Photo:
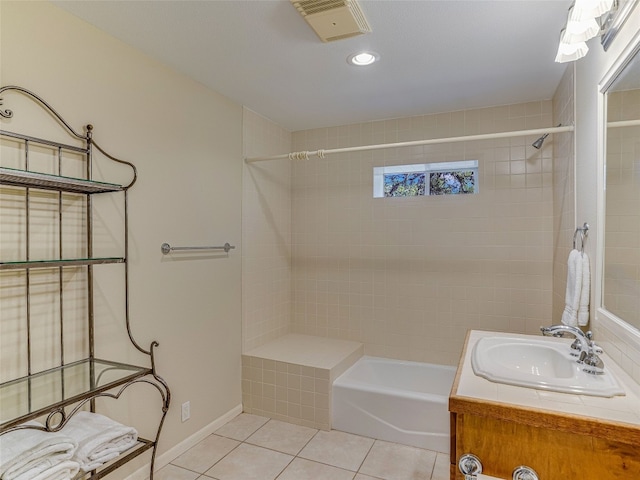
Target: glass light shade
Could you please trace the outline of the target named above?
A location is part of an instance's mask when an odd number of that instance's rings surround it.
[[[575,0],[572,10],[572,14],[577,21],[598,18],[612,9],[614,0]]]
[[[572,19],[570,14],[564,34],[562,36],[562,42],[567,43],[575,43],[584,42],[596,36],[600,33],[600,27],[595,19],[593,18],[586,20],[581,20],[581,21]]]
[[[570,43],[572,44],[560,42],[558,50],[555,60],[555,62],[559,63],[563,63],[567,62],[574,61],[585,56],[588,51],[588,47],[585,42],[574,43]]]

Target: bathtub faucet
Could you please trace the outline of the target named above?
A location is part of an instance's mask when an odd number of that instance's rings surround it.
[[[571,355],[578,357],[577,363],[586,365],[582,370],[591,374],[604,374],[604,364],[602,359],[597,355],[603,353],[602,349],[592,341],[592,331],[585,333],[580,329],[576,327],[567,325],[553,325],[548,327],[541,327],[541,331],[544,336],[562,337],[564,333],[568,333],[574,336],[575,340],[571,346]]]

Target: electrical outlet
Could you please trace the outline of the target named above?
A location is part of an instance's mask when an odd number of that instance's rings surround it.
[[[181,416],[182,422],[186,422],[190,417],[190,401],[189,401],[182,403],[181,410]]]

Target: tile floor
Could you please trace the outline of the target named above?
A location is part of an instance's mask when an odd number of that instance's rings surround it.
[[[444,454],[336,431],[324,431],[291,424],[255,415],[242,413],[156,473],[153,478],[160,480],[373,480],[449,480],[449,456]]]

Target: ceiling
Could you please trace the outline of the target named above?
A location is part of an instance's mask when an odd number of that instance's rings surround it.
[[[565,23],[570,0],[358,0],[372,30],[369,34],[323,44],[288,0],[166,0],[162,1],[112,0],[77,1],[53,0],[55,4],[137,49],[292,131],[360,122],[548,99],[552,97],[566,66],[554,62],[560,31]],[[349,55],[363,49],[376,51],[381,61],[368,67],[352,67],[345,62]]]

